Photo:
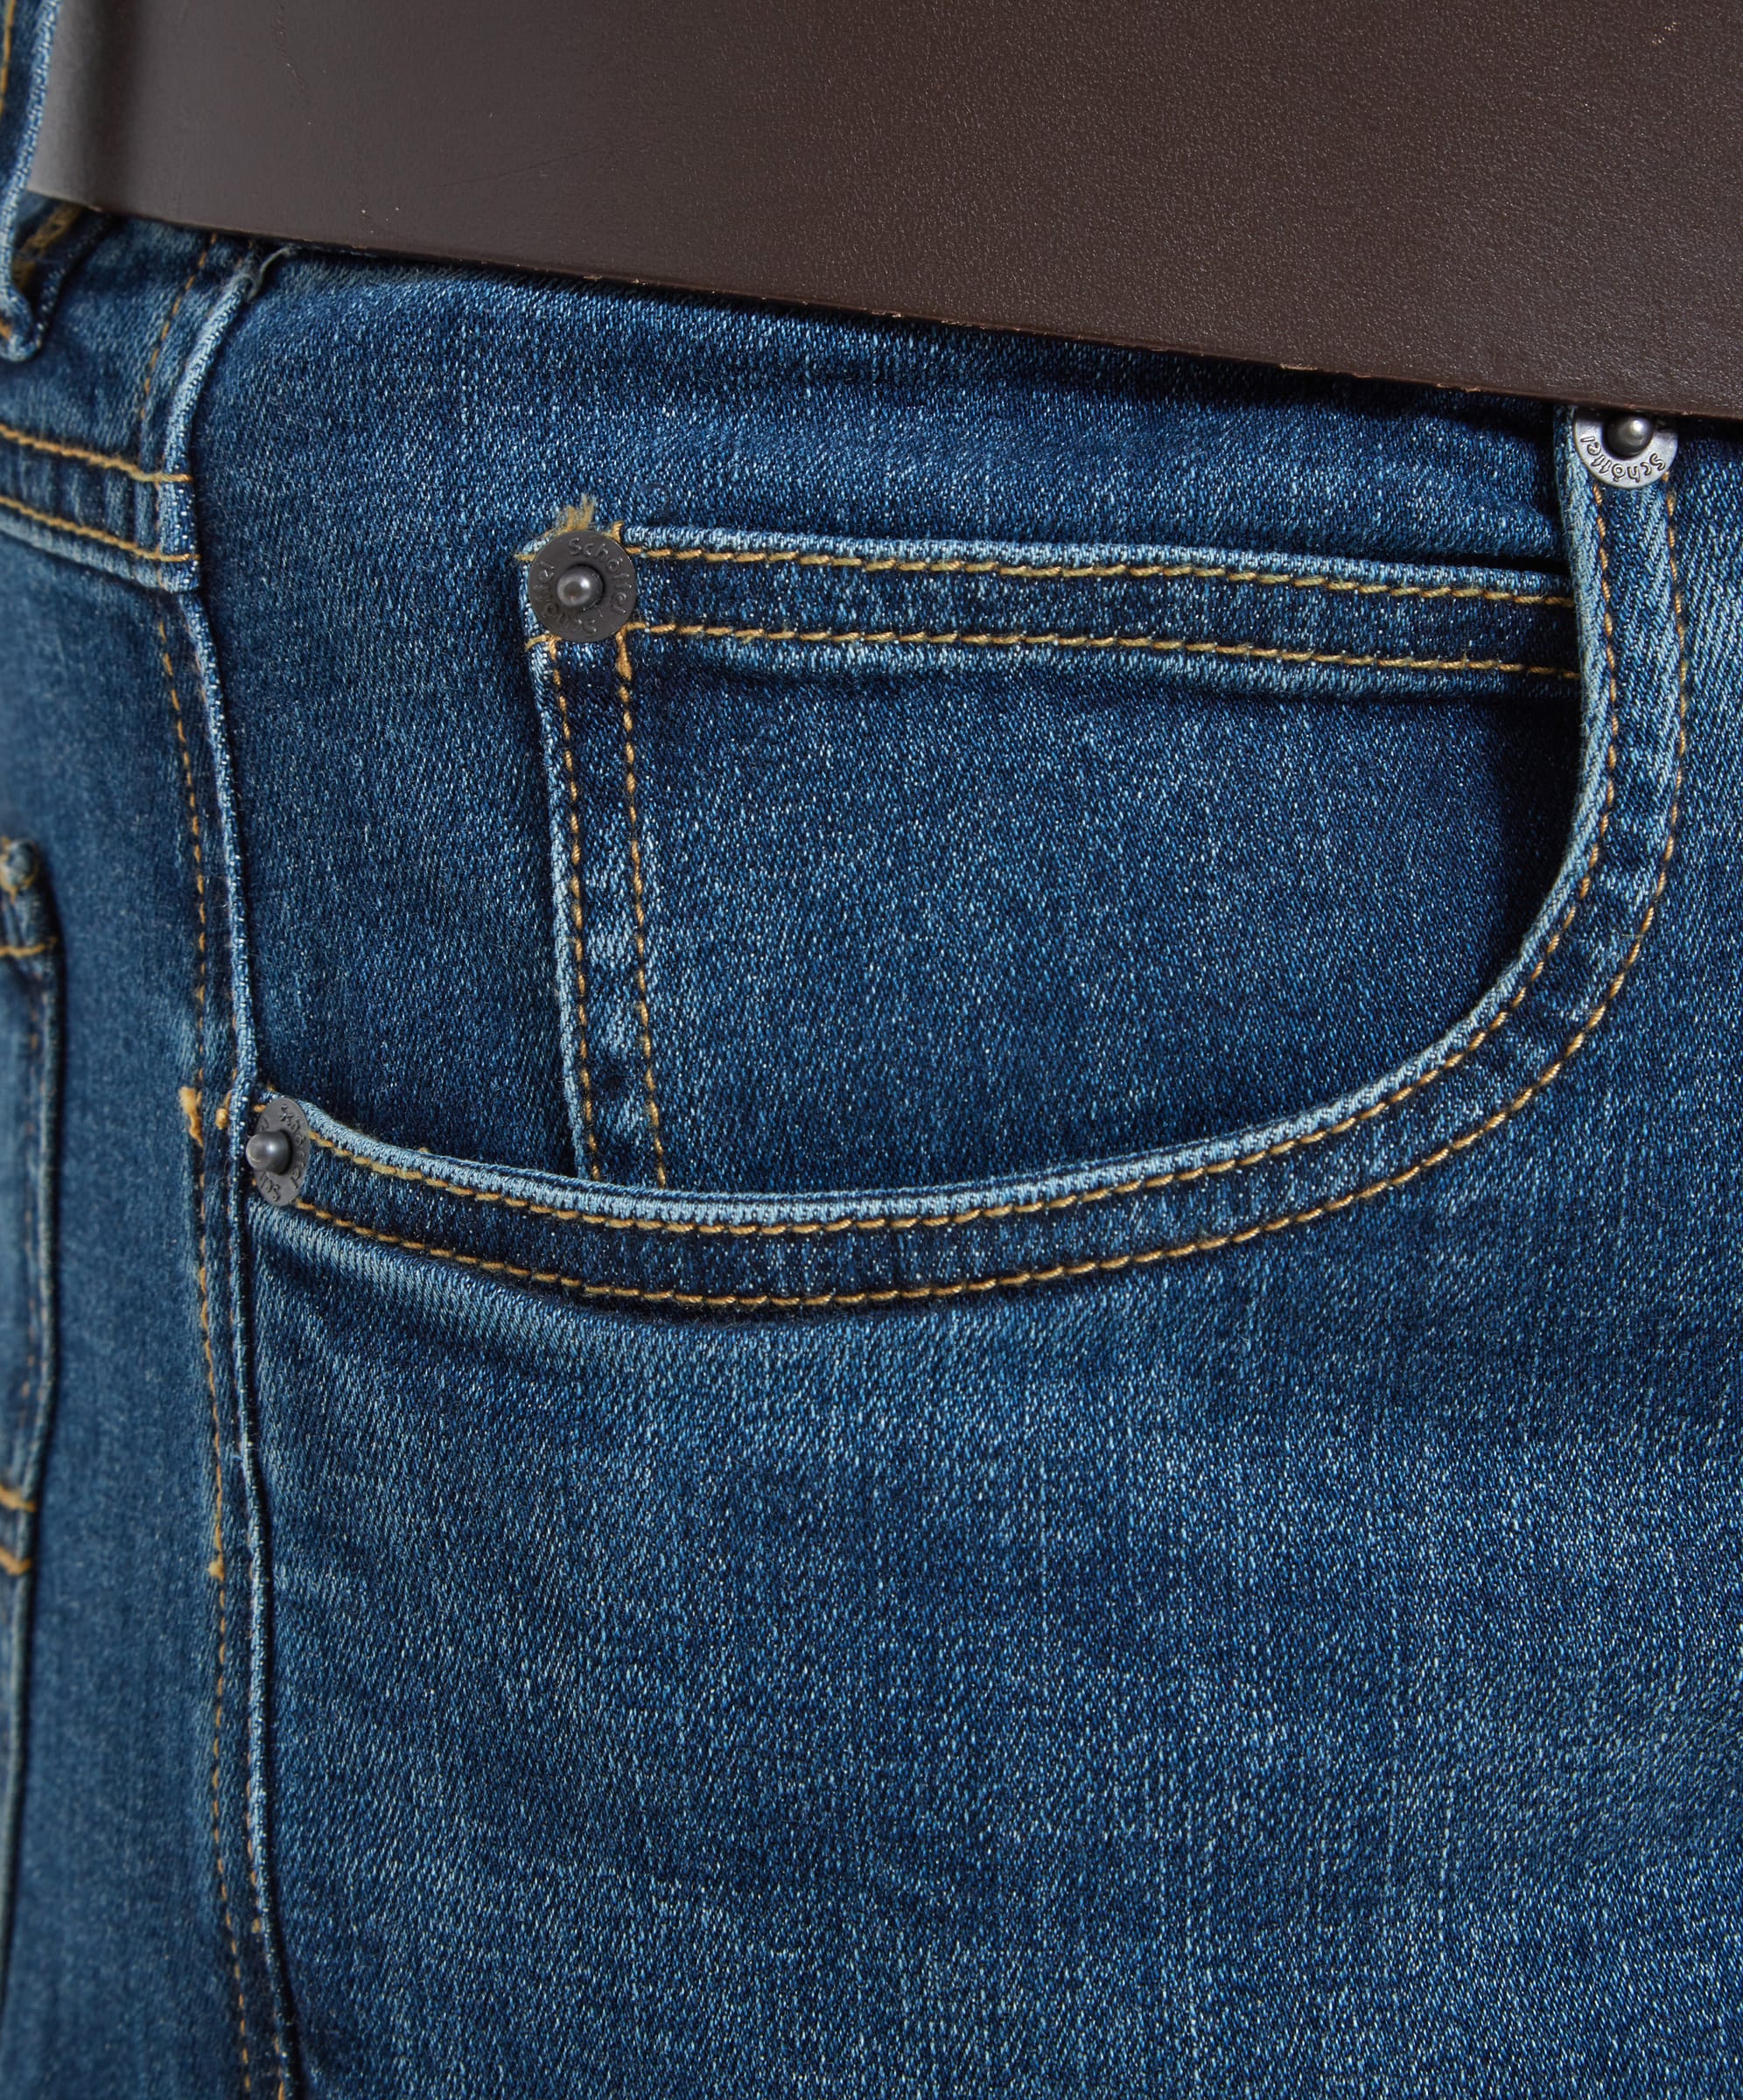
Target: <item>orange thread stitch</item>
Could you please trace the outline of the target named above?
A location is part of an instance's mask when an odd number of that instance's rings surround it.
[[[35,264],[83,218],[88,207],[79,205],[62,202],[55,205],[39,221],[18,248],[15,270],[22,263]]]
[[[1522,1006],[1565,936],[1588,892],[1603,850],[1614,799],[1620,725],[1614,700],[1617,670],[1613,645],[1608,651],[1609,715],[1605,795],[1587,864],[1570,904],[1523,981],[1490,1021],[1433,1067],[1377,1100],[1332,1124],[1223,1160],[1130,1179],[1054,1196],[935,1213],[865,1217],[846,1214],[823,1220],[732,1224],[620,1216],[556,1206],[477,1189],[419,1171],[380,1163],[312,1130],[313,1143],[381,1177],[416,1181],[469,1200],[565,1222],[681,1236],[806,1237],[837,1233],[935,1229],[1053,1214],[1111,1200],[1146,1194],[1250,1168],[1335,1138],[1404,1104],[1486,1046]],[[1607,605],[1607,555],[1600,507],[1598,515],[1600,562]]]
[[[1390,670],[1515,675],[1578,682],[1578,671],[1508,660],[1427,658],[1288,649],[1264,645],[1117,634],[936,631],[772,629],[721,624],[632,621],[629,628],[654,636],[848,647],[898,646],[975,647],[998,648],[1041,648],[1141,652],[1163,654],[1207,655],[1256,661]]]
[[[194,284],[220,236],[214,234],[208,237],[164,318],[149,358],[140,396],[137,416],[142,449],[144,421],[158,364],[173,326]]]
[[[1628,950],[1596,1004],[1551,1062],[1502,1108],[1394,1173],[1310,1207],[1231,1230],[1128,1253],[939,1284],[786,1296],[770,1293],[703,1293],[602,1284],[481,1257],[379,1231],[298,1198],[298,1208],[322,1221],[371,1240],[493,1273],[602,1298],[721,1310],[844,1308],[943,1298],[1107,1273],[1225,1249],[1322,1219],[1404,1186],[1504,1125],[1549,1088],[1600,1028],[1640,956],[1663,896],[1676,849],[1687,747],[1688,670],[1685,615],[1676,556],[1674,497],[1667,488],[1667,542],[1678,654],[1678,723],[1675,771],[1665,842],[1646,908]],[[1224,1162],[1028,1204],[987,1207],[941,1217],[710,1228],[677,1222],[592,1217],[588,1222],[651,1230],[772,1234],[902,1228],[1026,1214],[1192,1180],[1272,1158],[1324,1139],[1395,1106],[1469,1054],[1518,1010],[1590,891],[1603,850],[1614,801],[1620,728],[1613,611],[1601,489],[1594,488],[1610,704],[1604,802],[1584,874],[1572,902],[1530,976],[1488,1027],[1443,1064],[1340,1124]],[[462,1195],[544,1215],[582,1217],[371,1161],[313,1132],[317,1143],[376,1172],[432,1184]]]
[[[34,1564],[32,1558],[17,1556],[4,1546],[0,1546],[0,1572],[10,1577],[21,1577],[29,1572]]]
[[[707,1293],[603,1283],[473,1256],[439,1245],[383,1233],[298,1198],[296,1207],[321,1221],[371,1241],[539,1285],[552,1285],[594,1298],[713,1310],[799,1310],[840,1309],[936,1300],[1117,1272],[1246,1244],[1259,1237],[1309,1224],[1398,1189],[1501,1128],[1548,1088],[1601,1025],[1641,951],[1667,879],[1673,838],[1668,844],[1648,908],[1628,955],[1598,1004],[1554,1060],[1503,1107],[1396,1172],[1301,1209],[1228,1231],[1108,1256],[1092,1257],[948,1283],[802,1294],[730,1292]]]
[[[210,1404],[214,1470],[214,1570],[218,1586],[218,1637],[215,1673],[211,1782],[211,1822],[215,1868],[236,1996],[240,2058],[244,2094],[252,2090],[246,2004],[238,1942],[223,1856],[220,1810],[221,1737],[228,1648],[227,1571],[223,1537],[223,1485],[220,1427],[211,1333],[205,1224],[205,1168],[203,1150],[195,1147],[194,1192],[199,1245],[196,1269],[201,1343]],[[203,1098],[206,1058],[207,932],[203,853],[190,750],[164,620],[157,620],[161,659],[169,694],[188,811],[197,912],[195,989],[197,1077],[196,1099]]]
[[[473,1256],[438,1245],[378,1231],[299,1198],[296,1206],[322,1222],[382,1244],[452,1261],[483,1272],[578,1292],[587,1296],[704,1309],[797,1310],[856,1307],[939,1299],[1120,1271],[1249,1243],[1257,1238],[1313,1222],[1404,1186],[1505,1124],[1549,1088],[1602,1024],[1642,951],[1666,886],[1679,804],[1672,803],[1671,825],[1647,909],[1624,960],[1592,1010],[1552,1061],[1503,1107],[1396,1172],[1301,1209],[1225,1232],[1129,1252],[941,1284],[802,1294],[696,1292],[606,1284]],[[1685,732],[1679,729],[1678,753],[1686,750]],[[1686,666],[1684,662],[1683,702],[1686,707]]]
[[[35,1512],[36,1503],[24,1495],[20,1491],[3,1480],[0,1480],[0,1508],[21,1514],[30,1514]]]
[[[24,960],[40,956],[51,950],[56,944],[52,937],[27,946],[11,945],[0,946],[0,959]]]
[[[147,548],[98,528],[88,526],[40,510],[9,496],[0,495],[0,506],[33,522],[114,548],[144,561],[166,565],[192,563],[195,557],[192,552],[169,553],[158,549]]]
[[[634,920],[635,976],[640,1045],[643,1053],[645,1088],[655,1160],[655,1180],[660,1187],[667,1186],[667,1172],[655,1086],[646,970],[647,957],[646,914],[639,831],[631,662],[625,636],[620,630],[616,646],[617,673],[621,705],[629,858]]]
[[[551,636],[549,644],[550,666],[559,718],[567,795],[567,815],[570,845],[570,870],[568,884],[578,1016],[579,1065],[588,1170],[592,1180],[599,1180],[600,1171],[588,1046],[586,964],[584,949],[582,858],[578,810],[578,787],[573,754],[569,708],[562,676],[557,640]]]
[[[90,465],[122,474],[141,484],[150,486],[188,483],[192,478],[188,473],[146,470],[130,459],[46,438],[0,422],[0,437],[16,446]]]
[[[1029,580],[1190,579],[1396,598],[1475,600],[1532,606],[1572,607],[1572,598],[1565,593],[1507,591],[1476,585],[1400,584],[1197,563],[1045,564],[948,558],[929,559],[835,555],[799,549],[757,550],[718,550],[698,546],[655,547],[630,542],[627,550],[639,558],[732,565],[758,564],[846,569],[867,573],[964,575]]]
[[[27,1303],[25,1367],[18,1399],[18,1418],[21,1431],[28,1421],[32,1396],[42,1377],[46,1398],[46,1374],[40,1359],[44,1338],[35,1278],[31,1278]],[[29,1144],[32,1153],[41,1149],[46,1132],[52,1074],[44,1058],[36,1096]],[[38,987],[31,1002],[32,1021],[25,1060],[26,1069],[36,1068],[44,1045],[42,1022],[45,1002]],[[40,1266],[45,1254],[39,1236],[32,1233],[32,1269]]]

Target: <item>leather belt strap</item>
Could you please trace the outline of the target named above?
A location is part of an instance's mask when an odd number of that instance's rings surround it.
[[[1674,13],[1628,0],[1446,0],[1434,6],[1350,0],[63,0],[34,183],[54,197],[225,231],[1026,330],[1321,369],[1683,413],[1743,414],[1743,12],[1734,0],[1681,0]]]

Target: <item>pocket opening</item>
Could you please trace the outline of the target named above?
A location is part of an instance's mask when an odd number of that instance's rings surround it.
[[[559,644],[523,606],[550,790],[554,942],[574,1156],[590,1180],[763,1192],[978,1181],[1262,1123],[1344,1090],[1452,1022],[1516,949],[1558,862],[1572,808],[1578,743],[1571,591],[1543,574],[1397,570],[1135,550],[771,542],[626,530],[641,580],[639,613],[607,648]]]
[[[1347,1093],[1257,1128],[1226,1131],[1164,1149],[966,1184],[749,1194],[595,1183],[404,1151],[342,1127],[308,1103],[318,1139],[299,1206],[273,1217],[270,1229],[362,1268],[383,1289],[408,1261],[441,1263],[469,1289],[504,1286],[631,1310],[780,1312],[934,1305],[997,1291],[1110,1275],[1253,1244],[1413,1191],[1432,1203],[1439,1168],[1496,1138],[1558,1084],[1613,1012],[1647,942],[1670,877],[1690,705],[1672,489],[1652,489],[1606,499],[1564,447],[1562,481],[1578,605],[1583,705],[1576,811],[1558,872],[1517,954],[1469,1009],[1432,1042]]]

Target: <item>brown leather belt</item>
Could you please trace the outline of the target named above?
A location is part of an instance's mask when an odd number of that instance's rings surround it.
[[[63,0],[34,184],[67,200],[253,234],[1028,330],[1303,367],[1684,413],[1743,414],[1743,9],[1733,0],[1682,0],[1673,15],[1627,0],[1445,0],[1434,6],[1360,0]]]

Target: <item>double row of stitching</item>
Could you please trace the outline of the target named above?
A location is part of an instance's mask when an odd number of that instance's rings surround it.
[[[222,1844],[220,1794],[222,1734],[228,1649],[228,1569],[224,1543],[223,1462],[215,1365],[213,1350],[205,1205],[206,1181],[203,1142],[190,1121],[190,1134],[195,1144],[193,1185],[196,1272],[200,1333],[210,1410],[214,1485],[213,1573],[217,1582],[217,1634],[210,1782],[211,1834],[220,1910],[226,1932],[235,2001],[242,2091],[252,2092],[252,2073],[240,1950]],[[169,696],[187,809],[196,907],[194,998],[196,1049],[195,1106],[203,1099],[206,1068],[208,937],[204,858],[191,754],[164,622],[157,621],[160,657]]]
[[[1675,772],[1664,844],[1642,916],[1626,953],[1596,1002],[1553,1059],[1503,1105],[1394,1172],[1306,1206],[1228,1229],[1123,1252],[943,1282],[791,1294],[762,1292],[709,1292],[606,1282],[466,1253],[429,1241],[386,1233],[302,1198],[298,1207],[320,1221],[369,1240],[522,1282],[577,1292],[591,1298],[718,1310],[811,1310],[924,1302],[1116,1272],[1228,1249],[1321,1220],[1403,1187],[1505,1125],[1553,1084],[1601,1026],[1639,958],[1660,907],[1677,843],[1687,746],[1689,703],[1686,621],[1676,560],[1674,496],[1666,491],[1667,545],[1679,660]],[[480,1190],[419,1170],[377,1162],[318,1132],[317,1144],[369,1172],[534,1215],[620,1229],[719,1237],[808,1237],[834,1232],[913,1230],[1052,1214],[1119,1196],[1134,1196],[1257,1165],[1334,1137],[1396,1109],[1492,1040],[1524,1004],[1589,896],[1606,845],[1615,798],[1620,732],[1619,679],[1607,537],[1601,489],[1594,491],[1608,703],[1603,794],[1592,845],[1572,898],[1526,977],[1491,1021],[1428,1071],[1339,1122],[1219,1162],[1118,1181],[1052,1198],[970,1208],[956,1212],[874,1217],[845,1214],[810,1221],[732,1223],[613,1216]]]
[[[1059,1195],[931,1213],[840,1214],[816,1220],[731,1222],[627,1217],[579,1208],[546,1205],[378,1161],[313,1131],[316,1144],[375,1175],[416,1182],[472,1200],[560,1222],[677,1236],[737,1238],[804,1238],[852,1232],[881,1233],[939,1229],[1042,1216],[1119,1199],[1132,1199],[1239,1172],[1324,1144],[1399,1108],[1473,1056],[1497,1035],[1524,1003],[1561,945],[1589,894],[1605,847],[1614,797],[1620,726],[1606,534],[1600,498],[1596,514],[1603,599],[1609,699],[1604,795],[1587,862],[1566,909],[1519,986],[1489,1021],[1428,1069],[1372,1102],[1328,1124],[1221,1160],[1110,1182]]]
[[[636,620],[626,629],[660,637],[852,648],[894,646],[1007,649],[1040,648],[1214,657],[1265,662],[1384,671],[1514,676],[1578,683],[1578,670],[1500,658],[1423,657],[1288,648],[1249,642],[1115,633],[936,630],[800,629],[697,622]]]
[[[65,460],[124,477],[133,484],[154,489],[192,483],[187,472],[148,469],[134,459],[0,423],[0,441],[23,452]],[[167,567],[191,564],[196,557],[192,551],[171,551],[38,507],[10,494],[0,494],[0,508],[37,526],[101,545],[150,564]],[[166,314],[148,360],[140,401],[141,427],[161,357],[172,328],[219,237],[210,235]],[[4,111],[5,64],[0,61],[0,111]]]
[[[620,632],[616,642],[616,669],[621,719],[626,831],[634,920],[634,976],[640,1040],[643,1060],[644,1089],[653,1147],[656,1183],[663,1189],[668,1180],[661,1117],[656,1092],[647,972],[648,953],[646,903],[640,848],[632,664],[624,633]]]
[[[1200,579],[1230,584],[1402,599],[1476,601],[1524,606],[1572,608],[1572,598],[1565,592],[1512,590],[1483,585],[1403,584],[1197,562],[1054,564],[1012,563],[987,559],[853,556],[792,547],[751,550],[715,549],[700,545],[656,546],[631,542],[627,550],[640,559],[723,565],[777,565],[851,570],[869,575],[944,575],[1041,581],[1144,580]]]
[[[571,956],[576,989],[578,1075],[581,1091],[587,1172],[597,1181],[601,1173],[596,1124],[588,1031],[588,1001],[578,783],[573,750],[570,710],[563,678],[557,640],[549,637],[550,668],[558,717],[565,785],[569,871],[566,886],[570,911]]]
[[[145,562],[162,565],[189,564],[196,558],[192,551],[169,552],[159,547],[148,547],[110,532],[36,508],[15,498],[0,494],[0,508],[38,525],[102,544]]]
[[[1601,1025],[1642,951],[1668,880],[1678,805],[1673,803],[1672,826],[1645,914],[1625,958],[1598,1003],[1551,1062],[1502,1108],[1397,1171],[1314,1204],[1235,1228],[1108,1256],[1092,1256],[941,1282],[800,1293],[752,1292],[709,1292],[612,1283],[473,1255],[438,1243],[381,1231],[299,1197],[295,1207],[321,1222],[368,1241],[536,1286],[555,1287],[591,1298],[700,1310],[778,1311],[844,1310],[939,1301],[1123,1272],[1233,1248],[1326,1219],[1398,1190],[1498,1130],[1549,1088]],[[1677,784],[1679,791],[1686,732],[1679,728]]]
[[[121,474],[142,485],[153,486],[189,483],[191,476],[186,472],[145,469],[130,458],[94,451],[77,444],[52,439],[0,422],[0,439],[18,448],[87,465]]]
[[[27,1276],[24,1370],[17,1404],[20,1430],[29,1425],[33,1394],[40,1404],[46,1390],[45,1338],[39,1306],[40,1275]],[[45,1053],[43,991],[38,986],[32,999],[30,1035],[25,1057],[25,1069],[40,1072],[32,1107],[32,1123],[26,1142],[29,1156],[38,1156],[44,1143],[49,1110],[48,1096],[54,1079]],[[37,1504],[10,1482],[0,1479],[0,1508],[25,1518],[34,1515]],[[0,1545],[0,1574],[19,1579],[32,1571],[34,1557]],[[13,958],[45,954],[55,942],[46,940],[31,945],[11,944],[2,952]],[[44,1255],[39,1235],[33,1231],[28,1236],[34,1256],[30,1267],[39,1271]]]

